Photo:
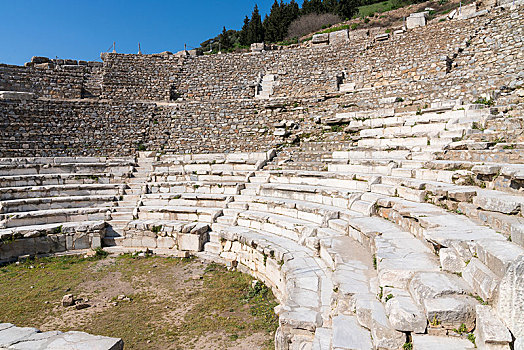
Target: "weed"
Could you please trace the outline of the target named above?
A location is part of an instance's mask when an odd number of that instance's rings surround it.
[[[151,230],[153,234],[154,233],[157,234],[161,232],[162,228],[162,225],[157,225],[159,226],[152,226]]]
[[[101,248],[103,247],[97,247],[94,249],[95,253],[95,257],[101,259],[101,258],[105,258],[110,254]]]
[[[57,226],[59,227],[54,228],[53,233],[56,234],[61,234],[62,232],[63,226],[61,225]]]
[[[475,335],[472,333],[468,333],[467,338],[470,342],[472,342],[475,346],[476,347],[475,339]]]
[[[389,293],[391,294],[388,294],[385,298],[385,302],[389,301],[390,299],[394,298],[393,294]]]
[[[375,254],[373,254],[373,266],[376,271],[377,268],[377,259]]]
[[[405,350],[412,350],[413,348],[413,344],[411,342],[407,342],[403,344],[402,349]]]
[[[463,322],[458,329],[453,329],[453,331],[459,334],[462,334],[467,332],[467,328],[465,324]]]
[[[472,103],[477,104],[482,104],[488,106],[493,106],[495,104],[493,100],[489,99],[489,100],[483,97],[482,97],[480,98],[479,98],[475,101]]]

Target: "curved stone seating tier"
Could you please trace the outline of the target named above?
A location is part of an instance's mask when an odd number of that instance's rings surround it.
[[[222,208],[202,208],[187,206],[140,206],[137,215],[139,220],[171,220],[194,221],[198,221],[208,223],[214,222],[216,218],[222,214]]]
[[[179,182],[165,182],[155,183],[151,182],[147,183],[146,193],[201,193],[224,194],[238,194],[240,190],[244,188],[244,184],[240,184],[235,182],[220,182],[186,181]]]
[[[0,201],[0,213],[5,214],[15,212],[36,211],[40,210],[55,209],[79,208],[92,206],[103,207],[111,207],[116,205],[118,198],[113,195],[93,195],[91,196],[77,196],[29,198]]]
[[[271,150],[267,152],[253,153],[226,153],[206,154],[172,155],[160,155],[157,161],[152,162],[152,168],[154,172],[176,172],[182,174],[189,174],[196,173],[209,174],[216,172],[250,171],[257,170],[264,166],[268,160],[274,157],[275,151]]]
[[[65,222],[82,221],[91,221],[106,220],[110,208],[78,208],[56,209],[51,209],[34,211],[10,213],[8,214],[0,214],[0,228],[6,228],[23,226]]]
[[[150,182],[156,183],[169,182],[195,181],[208,182],[236,182],[238,183],[247,182],[247,179],[254,173],[251,171],[225,171],[197,172],[197,174],[187,174],[170,171],[168,172],[152,172],[150,175]]]
[[[36,186],[6,187],[0,188],[0,200],[25,199],[31,198],[46,197],[69,196],[105,195],[118,195],[123,194],[125,185],[116,183],[114,184],[82,184],[60,185]]]
[[[425,180],[401,176],[387,176],[379,173],[373,174],[371,169],[366,173],[351,173],[291,171],[270,171],[270,177],[265,176],[266,181],[285,183],[292,181],[296,183],[307,183],[312,178],[324,178],[323,182],[327,183],[328,179],[337,178],[349,178],[360,179],[360,187],[378,195],[395,196],[408,200],[418,202],[429,202],[446,208],[450,210],[456,210],[503,233],[506,237],[510,237],[516,243],[522,245],[523,238],[522,229],[523,219],[521,209],[523,200],[520,196],[492,190],[485,190],[475,186],[466,186],[455,184],[449,181],[450,173],[429,174],[431,176],[425,176],[428,171],[424,170],[415,170],[420,176],[429,177],[440,181]],[[295,180],[288,180],[289,176]],[[314,181],[321,183],[319,179]],[[394,175],[399,173],[393,171]]]
[[[222,208],[226,207],[227,203],[231,201],[233,197],[233,195],[209,193],[157,193],[153,194],[145,194],[140,197],[139,201],[139,205],[148,206],[182,206],[205,207],[215,207]]]
[[[106,184],[114,182],[121,182],[113,174],[105,173],[73,173],[71,174],[66,173],[62,174],[37,174],[0,176],[0,187],[36,186],[63,185],[74,184]]]
[[[230,264],[243,266],[245,270],[262,280],[270,286],[281,303],[277,310],[280,325],[276,337],[276,343],[291,344],[297,348],[312,343],[316,328],[321,326],[329,316],[333,287],[329,273],[322,262],[308,249],[291,240],[270,233],[257,230],[218,224],[212,224],[211,242],[206,245],[206,250],[219,256]],[[213,250],[209,249],[207,245],[213,245]]]
[[[34,256],[58,253],[74,250],[94,249],[101,246],[103,240],[105,235],[106,225],[105,221],[84,221],[68,222],[61,221],[51,224],[27,225],[19,227],[0,229],[0,263],[9,262],[23,256]]]
[[[70,173],[111,173],[117,176],[127,176],[131,173],[134,162],[132,161],[124,161],[120,162],[76,163],[58,163],[54,164],[38,163],[34,163],[16,164],[16,162],[8,164],[0,164],[0,175],[20,175],[43,174]]]

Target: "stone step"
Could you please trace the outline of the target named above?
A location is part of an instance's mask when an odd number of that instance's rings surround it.
[[[97,207],[112,207],[116,206],[117,197],[113,195],[95,195],[91,196],[75,196],[53,197],[28,198],[22,199],[16,199],[0,201],[0,213],[5,214],[9,213],[33,211],[41,210],[54,209]]]
[[[123,186],[119,184],[71,184],[69,185],[30,186],[12,187],[6,187],[0,188],[0,200],[8,200],[49,197],[68,196],[78,196],[101,195],[120,195],[123,191]]]

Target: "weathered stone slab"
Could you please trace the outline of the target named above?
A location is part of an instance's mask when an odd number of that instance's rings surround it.
[[[424,305],[426,312],[426,316],[429,321],[437,324],[447,329],[458,329],[463,324],[465,325],[468,331],[473,329],[475,325],[475,307],[477,303],[476,300],[468,296],[450,296],[424,300]]]
[[[460,350],[473,349],[476,347],[468,340],[463,338],[453,337],[422,335],[414,334],[412,337],[413,349],[420,350]]]
[[[471,290],[462,279],[455,275],[438,272],[419,272],[414,276],[409,285],[409,289],[411,294],[417,302],[422,303],[424,299],[430,299],[449,295],[466,294]]]
[[[386,313],[392,326],[399,331],[407,332],[424,333],[427,325],[427,319],[425,313],[413,301],[410,295],[406,291],[398,289],[384,288],[384,296],[391,296],[385,305]]]
[[[410,16],[406,18],[406,28],[408,29],[412,29],[417,27],[421,27],[426,25],[426,17],[427,13],[426,12],[423,12],[419,13],[414,13],[410,15]]]
[[[321,34],[317,34],[313,35],[312,42],[314,44],[328,44],[329,42],[329,34],[327,33],[323,33]]]
[[[521,256],[513,263],[509,267],[499,286],[498,295],[496,299],[495,298],[494,308],[497,314],[510,330],[515,338],[524,337],[524,255]]]
[[[509,350],[509,344],[512,340],[511,335],[506,327],[497,316],[491,307],[487,305],[476,305],[476,328],[475,330],[476,344],[479,349],[496,350]]]
[[[363,349],[361,350],[369,349],[373,349],[370,333],[359,325],[356,319],[356,317],[339,315],[333,318],[333,338],[332,345],[334,349]]]

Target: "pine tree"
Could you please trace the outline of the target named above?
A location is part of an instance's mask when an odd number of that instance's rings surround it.
[[[242,28],[240,32],[240,40],[239,38],[240,45],[245,46],[249,45],[248,38],[249,24],[250,20],[248,16],[246,16],[244,20],[244,23]]]
[[[255,5],[252,15],[251,19],[249,23],[247,35],[247,40],[249,44],[253,43],[262,42],[264,39],[264,31],[262,25],[261,17],[259,13],[258,7],[259,6]]]
[[[339,5],[338,0],[324,0],[322,1],[323,7],[325,12],[328,13],[338,14]]]
[[[339,0],[339,5],[338,14],[343,18],[351,19],[353,15],[357,12],[360,1],[358,0]]]
[[[283,39],[281,39],[280,27],[282,22],[282,14],[281,7],[282,3],[280,3],[276,0],[275,0],[271,8],[269,16],[267,14],[263,22],[264,34],[264,40],[267,42],[276,42]]]
[[[224,25],[222,33],[220,36],[220,41],[221,49],[224,51],[231,49],[232,44],[231,46],[230,36],[226,29]]]
[[[315,13],[320,14],[325,12],[323,5],[322,0],[304,0],[304,2],[302,6],[302,14],[308,14]]]

